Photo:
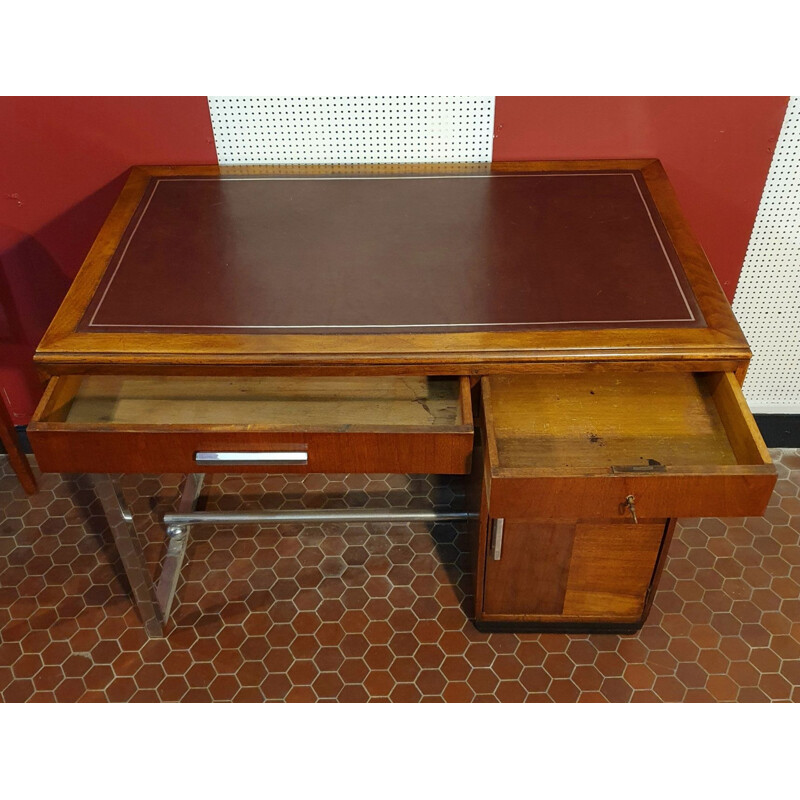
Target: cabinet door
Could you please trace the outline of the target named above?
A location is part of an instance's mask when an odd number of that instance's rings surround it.
[[[635,622],[641,618],[667,527],[667,521],[651,521],[635,524],[628,522],[526,522],[514,520],[490,520],[491,535],[486,559],[482,615],[485,619],[517,621]]]

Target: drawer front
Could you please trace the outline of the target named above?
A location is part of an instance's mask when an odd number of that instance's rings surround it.
[[[403,379],[395,385],[385,378],[372,395],[361,379],[338,379],[327,396],[323,379],[307,384],[298,381],[294,394],[283,384],[270,383],[269,393],[282,392],[278,401],[263,388],[255,398],[250,384],[217,386],[199,385],[196,393],[207,392],[200,398],[185,399],[181,394],[193,390],[188,379],[177,380],[173,388],[164,390],[142,410],[144,388],[134,380],[118,382],[99,399],[80,399],[88,384],[76,378],[53,379],[29,429],[29,438],[42,471],[140,473],[178,472],[381,473],[466,473],[470,468],[473,434],[469,381],[457,378],[426,396],[417,379]],[[280,421],[273,430],[268,429],[269,418]],[[153,424],[142,424],[140,417],[153,418]],[[220,424],[226,417],[236,421],[232,424]]]
[[[724,474],[704,473],[674,474],[666,472],[649,476],[639,475],[535,477],[527,478],[489,478],[489,510],[492,515],[518,519],[558,519],[562,518],[633,519],[629,498],[637,518],[682,517],[725,517],[760,516],[766,507],[775,484],[775,478],[770,474]]]
[[[596,522],[591,523],[502,521],[502,535],[497,532],[498,520],[490,520],[494,535],[487,553],[482,619],[502,621],[635,623],[642,618],[667,528],[667,521],[651,521],[638,525],[624,523]]]
[[[215,473],[257,472],[298,473],[343,473],[350,472],[383,473],[465,473],[469,471],[473,435],[466,433],[285,433],[279,434],[146,431],[140,432],[43,431],[37,429],[29,434],[39,467],[45,472],[184,473],[198,472]]]
[[[604,519],[721,516],[755,516],[763,514],[776,481],[776,471],[735,379],[729,374],[649,373],[612,373],[484,378],[482,384],[483,421],[487,440],[485,461],[489,513],[494,517],[517,519]]]

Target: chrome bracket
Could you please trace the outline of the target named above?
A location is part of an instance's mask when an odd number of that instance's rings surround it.
[[[165,625],[169,618],[176,591],[181,568],[189,541],[189,523],[181,524],[166,523],[166,532],[169,537],[165,559],[156,589],[156,593],[163,615]],[[204,477],[203,473],[195,473],[187,475],[178,504],[178,514],[184,514],[193,513],[202,488]]]

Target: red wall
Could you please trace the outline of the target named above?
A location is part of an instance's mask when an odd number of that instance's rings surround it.
[[[0,388],[17,424],[26,424],[41,391],[31,364],[32,354],[121,188],[128,168],[135,164],[168,164],[217,163],[206,97],[0,97]],[[672,180],[691,225],[706,250],[728,296],[732,298],[787,101],[786,97],[497,97],[494,160],[659,157]]]
[[[16,424],[27,423],[41,390],[30,362],[33,352],[122,187],[128,168],[136,164],[203,164],[217,161],[206,97],[0,97],[0,390]]]
[[[728,298],[732,300],[787,103],[788,97],[532,97],[496,97],[494,160],[530,160],[658,157],[662,162],[693,230],[704,249]]]

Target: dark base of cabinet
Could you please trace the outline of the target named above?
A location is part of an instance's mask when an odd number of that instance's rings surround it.
[[[543,623],[539,622],[473,621],[475,628],[482,633],[553,633],[576,634],[636,634],[642,627],[646,619],[633,623],[614,623],[604,622],[594,623],[574,622],[570,623],[562,622]]]

